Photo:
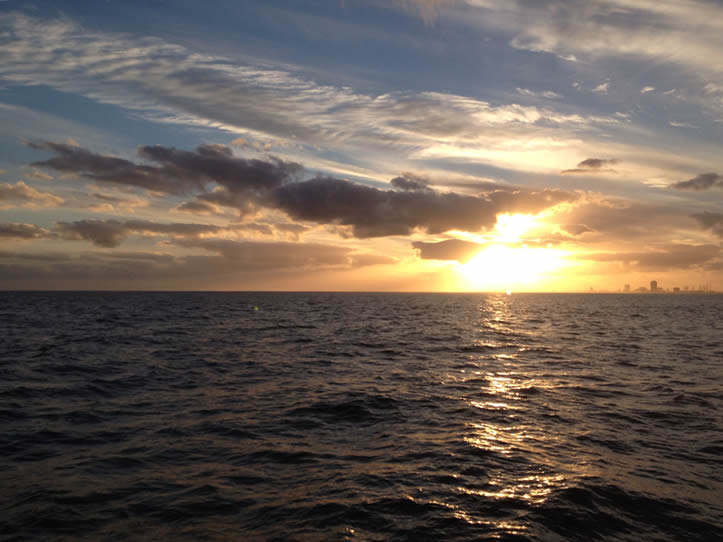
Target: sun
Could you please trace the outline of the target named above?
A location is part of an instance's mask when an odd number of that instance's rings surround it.
[[[499,215],[495,229],[486,247],[465,263],[458,265],[457,270],[463,288],[470,290],[503,291],[539,290],[548,274],[565,266],[565,251],[544,247],[529,247],[524,244],[523,235],[538,225],[535,216],[527,215],[506,215]]]
[[[459,266],[458,271],[462,278],[466,289],[495,291],[515,291],[536,289],[546,273],[559,269],[564,265],[564,252],[547,248],[512,247],[496,244],[481,251],[466,263]]]

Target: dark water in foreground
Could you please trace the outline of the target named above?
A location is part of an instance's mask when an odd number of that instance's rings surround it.
[[[721,540],[723,533],[723,295],[510,295],[199,293],[0,293],[0,539],[5,540],[631,540]]]

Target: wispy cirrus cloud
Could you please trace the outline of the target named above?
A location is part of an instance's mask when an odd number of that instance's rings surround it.
[[[322,85],[286,71],[240,64],[227,58],[198,54],[183,47],[155,38],[140,38],[125,34],[90,31],[67,19],[46,20],[12,13],[0,16],[0,26],[7,30],[0,40],[4,57],[0,69],[0,77],[14,84],[46,85],[140,112],[149,120],[207,126],[234,132],[273,138],[280,143],[350,147],[381,152],[397,149],[422,156],[425,149],[434,149],[437,155],[445,148],[489,148],[504,144],[505,149],[528,147],[531,139],[548,142],[551,151],[557,139],[573,144],[573,133],[600,124],[615,124],[617,119],[599,115],[585,115],[562,108],[523,106],[513,102],[494,105],[478,98],[438,92],[393,91],[375,95],[362,93],[345,86]],[[540,95],[554,98],[552,91]],[[62,53],[73,50],[72,56]]]
[[[692,66],[704,73],[722,74],[723,69],[723,8],[718,3],[699,0],[687,0],[683,2],[640,0],[595,0],[584,2],[572,0],[547,0],[539,2],[517,0],[501,3],[490,0],[465,0],[457,3],[456,13],[450,11],[449,16],[464,17],[470,23],[504,29],[512,35],[511,44],[522,49],[552,53],[561,56],[580,55],[631,57],[654,59],[687,67]]]

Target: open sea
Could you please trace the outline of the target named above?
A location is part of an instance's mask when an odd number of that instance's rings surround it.
[[[723,541],[723,295],[473,294],[0,292],[0,540],[35,540],[446,541],[495,540],[510,541]]]

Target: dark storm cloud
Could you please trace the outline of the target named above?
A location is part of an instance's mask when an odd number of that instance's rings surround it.
[[[691,179],[684,181],[682,181],[669,185],[673,188],[679,190],[685,190],[700,191],[715,188],[723,188],[723,176],[715,173],[702,173]]]
[[[328,177],[319,177],[311,180],[282,186],[272,194],[273,206],[284,211],[294,219],[321,223],[351,226],[354,236],[362,238],[396,235],[407,235],[419,228],[431,233],[439,233],[453,229],[473,231],[494,226],[497,210],[493,202],[479,198],[449,193],[407,192],[387,191]]]
[[[45,141],[41,142],[25,142],[31,149],[52,151],[56,156],[47,160],[36,162],[32,166],[46,168],[96,181],[132,186],[169,194],[181,194],[202,191],[208,183],[214,182],[235,194],[256,190],[264,192],[292,179],[301,169],[300,165],[272,158],[267,161],[250,159],[234,158],[228,148],[221,145],[200,145],[194,153],[161,146],[142,146],[136,151],[141,158],[161,165],[155,166],[138,164],[124,159],[100,155],[76,146]]]
[[[718,236],[723,237],[723,213],[705,212],[691,215],[694,218],[706,229],[709,229]]]
[[[644,271],[664,271],[678,269],[686,269],[709,265],[723,254],[720,246],[712,245],[685,245],[671,244],[651,251],[644,252],[606,253],[590,254],[584,257],[590,260],[601,262],[621,262]]]
[[[31,148],[54,151],[58,156],[35,165],[77,174],[94,180],[133,185],[167,193],[196,192],[193,200],[180,206],[186,210],[210,211],[209,204],[236,208],[242,215],[264,208],[281,210],[294,219],[348,227],[359,238],[409,234],[418,229],[434,234],[452,230],[477,231],[494,226],[497,214],[506,212],[535,213],[562,202],[577,200],[578,194],[554,189],[538,191],[499,189],[474,196],[454,193],[441,193],[427,188],[417,176],[396,177],[394,184],[406,191],[385,190],[330,177],[317,177],[307,180],[299,180],[303,170],[301,165],[271,157],[266,160],[250,160],[233,157],[230,149],[221,145],[203,145],[190,152],[159,146],[138,147],[140,158],[160,164],[156,166],[138,165],[122,159],[101,156],[73,146],[46,142],[28,144]],[[111,247],[120,237],[110,231],[95,239]]]
[[[235,194],[250,191],[266,192],[294,179],[296,175],[302,171],[301,165],[271,157],[265,160],[234,158],[231,149],[222,145],[200,145],[194,152],[175,149],[157,145],[139,147],[138,152],[140,157],[161,164],[160,170],[168,171],[187,179],[205,182],[213,181]]]
[[[47,230],[31,224],[17,223],[0,223],[0,238],[11,238],[30,239],[41,238],[47,236],[49,232]]]
[[[610,173],[616,171],[609,167],[616,164],[619,162],[615,159],[610,159],[588,158],[578,163],[576,168],[561,171],[561,174],[577,174],[600,173]]]
[[[50,169],[67,174],[76,174],[84,178],[96,181],[127,185],[165,193],[183,192],[188,188],[183,186],[185,179],[167,175],[156,167],[139,165],[124,159],[99,155],[77,146],[46,141],[38,143],[34,142],[26,142],[27,147],[37,150],[44,150],[53,152],[55,156],[47,160],[35,162],[34,166]]]
[[[478,243],[456,239],[450,239],[438,242],[413,242],[412,246],[419,251],[419,257],[422,259],[447,260],[456,260],[460,262],[464,262],[470,259],[482,249],[484,245]]]
[[[434,235],[451,230],[476,231],[493,227],[498,213],[535,213],[564,201],[575,201],[578,194],[557,190],[543,190],[538,192],[500,191],[472,196],[431,191],[387,191],[328,177],[319,177],[311,180],[283,186],[273,193],[273,205],[295,219],[330,224],[350,226],[355,237],[363,238],[396,235],[408,235],[418,228]]]

